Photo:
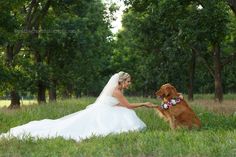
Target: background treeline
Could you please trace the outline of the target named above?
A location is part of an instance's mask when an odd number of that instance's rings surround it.
[[[223,101],[223,93],[229,93],[236,92],[236,1],[230,0],[125,0],[127,8],[123,16],[123,28],[115,35],[111,33],[111,21],[115,18],[113,14],[117,7],[112,4],[106,5],[99,0],[0,0],[0,7],[0,87],[2,96],[10,95],[11,101],[10,108],[19,107],[20,103],[20,96],[36,96],[39,103],[46,102],[47,96],[51,102],[59,98],[67,98],[86,95],[97,96],[110,76],[114,73],[121,70],[129,72],[133,79],[133,84],[129,93],[133,95],[154,96],[154,91],[162,84],[168,82],[174,84],[179,91],[188,94],[189,100],[193,99],[193,93],[215,93],[216,100]]]

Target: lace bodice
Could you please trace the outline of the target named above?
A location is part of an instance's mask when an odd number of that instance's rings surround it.
[[[103,107],[111,107],[116,105],[119,104],[119,101],[117,100],[118,99],[112,96],[106,96],[106,97],[100,100],[99,100],[92,104],[88,106],[87,107],[87,108],[92,107],[98,107],[96,106]]]
[[[116,100],[118,99],[112,96],[107,96],[106,98],[100,101],[96,102],[96,104],[103,106],[114,106],[120,103],[118,102],[120,101]]]

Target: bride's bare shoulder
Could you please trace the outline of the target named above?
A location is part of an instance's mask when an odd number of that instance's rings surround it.
[[[122,95],[122,92],[118,89],[117,88],[115,89],[114,90],[112,95],[116,97],[118,97]]]

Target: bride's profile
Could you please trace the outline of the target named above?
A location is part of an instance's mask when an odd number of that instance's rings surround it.
[[[129,103],[123,94],[123,90],[128,88],[131,82],[131,78],[129,74],[124,72],[120,72],[113,75],[103,89],[99,96],[93,104],[91,104],[83,110],[77,112],[63,117],[55,120],[49,119],[45,119],[38,121],[32,121],[26,124],[12,128],[6,133],[0,135],[0,136],[5,137],[16,137],[21,139],[28,136],[32,137],[43,138],[52,138],[60,136],[66,139],[73,139],[77,141],[80,141],[95,135],[96,136],[105,136],[112,133],[117,133],[142,130],[146,127],[145,123],[138,118],[136,114],[132,109],[143,106],[152,107],[152,104],[148,102],[142,103]]]

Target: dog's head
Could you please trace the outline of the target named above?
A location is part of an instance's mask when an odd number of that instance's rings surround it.
[[[179,93],[177,91],[175,87],[168,83],[163,85],[162,85],[160,89],[156,92],[156,96],[160,97],[164,102],[165,100],[168,101],[173,98],[178,97],[179,97]]]

